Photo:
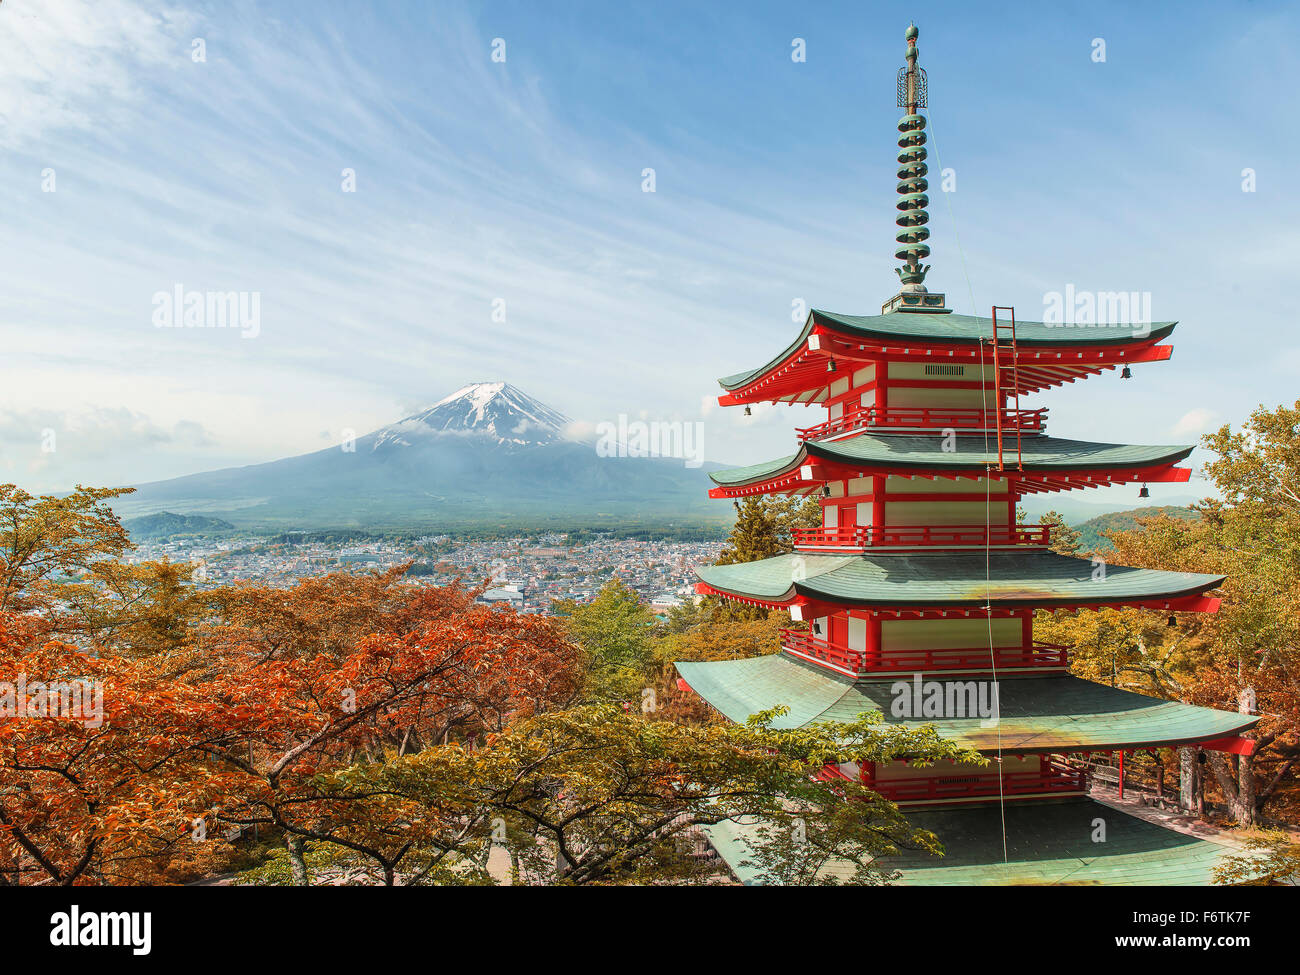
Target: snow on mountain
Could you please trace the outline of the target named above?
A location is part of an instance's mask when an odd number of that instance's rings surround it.
[[[409,446],[432,435],[449,435],[479,437],[500,445],[521,446],[556,443],[572,439],[565,433],[573,421],[504,381],[467,385],[422,411],[375,432],[372,449]]]

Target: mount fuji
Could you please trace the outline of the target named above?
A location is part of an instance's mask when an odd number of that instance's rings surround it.
[[[720,524],[728,520],[731,506],[707,499],[707,471],[718,465],[689,468],[680,459],[601,457],[592,441],[581,438],[572,420],[506,382],[469,384],[423,410],[343,444],[311,453],[255,465],[224,469],[138,485],[136,492],[114,502],[119,515],[130,517],[167,512],[216,516],[242,528],[422,528],[588,526],[634,522]]]
[[[426,409],[371,434],[374,450],[397,449],[444,435],[469,435],[506,448],[558,443],[571,439],[567,433],[573,426],[573,421],[506,382],[471,384],[460,389]]]

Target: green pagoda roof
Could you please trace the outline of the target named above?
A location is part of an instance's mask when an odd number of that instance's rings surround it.
[[[765,374],[797,351],[817,326],[857,340],[936,342],[970,346],[993,336],[993,319],[976,316],[899,312],[868,316],[844,315],[813,309],[796,340],[764,366],[720,379],[719,384],[728,391],[742,386]],[[1100,324],[1096,325],[1060,325],[1016,321],[1017,346],[1056,348],[1078,348],[1158,341],[1172,332],[1177,322]]]
[[[881,862],[901,872],[899,884],[906,886],[1053,885],[1116,885],[1171,886],[1210,885],[1213,869],[1223,855],[1237,852],[1236,846],[1182,834],[1084,796],[1026,803],[1008,803],[1003,814],[995,803],[962,808],[910,810],[905,815],[914,826],[935,833],[947,852],[941,857],[907,852]],[[763,885],[766,881],[749,859],[748,838],[757,826],[728,820],[704,828],[709,840],[736,877],[746,884]],[[825,871],[847,882],[853,869],[841,861],[830,863]],[[1106,842],[1092,842],[1098,818],[1106,824]]]
[[[754,562],[698,567],[698,578],[717,591],[786,605],[798,595],[839,604],[882,606],[1031,606],[1121,604],[1197,595],[1222,583],[1226,577],[1109,565],[1099,579],[1092,561],[1041,551],[977,550],[896,554],[830,555],[790,553]]]
[[[998,461],[994,436],[959,436],[948,443],[955,449],[944,451],[945,438],[941,434],[929,435],[872,434],[864,433],[847,439],[827,442],[808,441],[794,454],[756,465],[711,472],[709,477],[721,487],[735,487],[793,471],[810,460],[820,459],[865,468],[915,468],[919,470],[983,470]],[[1022,438],[1021,463],[1026,472],[1043,472],[1085,469],[1138,469],[1177,463],[1189,456],[1195,445],[1129,445],[1070,440],[1031,434]]]
[[[743,722],[754,714],[783,705],[790,710],[772,723],[775,728],[796,728],[820,721],[852,721],[862,712],[881,711],[887,722],[918,726],[932,723],[942,737],[984,752],[1042,753],[1139,748],[1214,741],[1253,727],[1258,717],[1161,700],[1066,675],[1001,677],[998,682],[999,720],[996,727],[981,727],[981,717],[900,719],[890,714],[894,685],[905,676],[852,680],[780,652],[750,659],[708,662],[680,662],[674,665],[683,679],[698,695],[733,722]]]

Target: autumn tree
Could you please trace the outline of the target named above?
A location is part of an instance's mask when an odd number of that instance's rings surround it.
[[[65,636],[96,647],[99,651],[135,657],[156,656],[173,657],[185,655],[191,648],[196,626],[207,614],[205,598],[192,582],[195,568],[191,563],[160,560],[125,562],[103,559],[74,581],[59,585],[58,596],[63,611],[59,628]]]
[[[1170,625],[1166,614],[1134,610],[1111,610],[1042,622],[1040,636],[1077,647],[1076,669],[1097,679],[1113,679],[1168,698],[1234,711],[1253,698],[1261,719],[1254,732],[1250,755],[1238,756],[1210,751],[1206,760],[1235,820],[1252,825],[1293,775],[1300,758],[1300,550],[1300,402],[1293,407],[1256,410],[1239,431],[1226,426],[1203,439],[1215,456],[1204,468],[1220,494],[1195,506],[1198,517],[1190,521],[1162,516],[1139,519],[1138,530],[1107,533],[1116,563],[1160,569],[1223,575],[1222,606],[1216,614],[1182,614]]]
[[[132,547],[127,533],[107,503],[133,489],[86,488],[79,485],[69,496],[34,496],[12,484],[0,484],[0,611],[54,611],[58,606],[61,585],[108,562],[118,560]]]
[[[581,655],[555,620],[474,605],[465,590],[408,587],[374,576],[312,583],[286,592],[246,586],[224,593],[185,654],[165,652],[145,642],[135,651],[81,653],[78,647],[48,639],[40,615],[6,614],[0,674],[19,674],[48,686],[52,681],[101,687],[106,711],[104,721],[92,724],[43,715],[0,721],[0,873],[46,883],[123,882],[156,879],[196,834],[217,845],[233,830],[267,825],[283,833],[291,872],[305,881],[306,844],[361,857],[389,882],[415,848],[424,851],[427,871],[442,828],[425,809],[327,790],[320,782],[351,765],[379,763],[456,738],[471,740],[503,729],[519,716],[569,704],[582,686]],[[163,625],[148,631],[136,624],[130,638],[168,632]],[[101,579],[114,570],[98,565]]]
[[[421,586],[405,582],[406,564],[380,572],[349,573],[341,572],[301,579],[291,586],[279,587],[249,582],[214,588],[203,596],[209,608],[202,635],[204,649],[221,650],[239,646],[266,660],[320,655],[338,660],[355,650],[360,641],[375,632],[406,634],[431,621],[467,612],[479,591],[455,585],[444,587]]]
[[[1300,842],[1282,829],[1258,831],[1247,837],[1243,849],[1239,852],[1224,855],[1214,869],[1213,882],[1220,885],[1247,886],[1300,886]]]
[[[0,799],[0,883],[67,885],[146,882],[155,879],[190,838],[190,822],[230,784],[207,761],[207,750],[228,740],[209,695],[169,673],[155,659],[131,660],[107,654],[90,654],[46,636],[33,617],[0,612],[0,671],[6,682],[0,692]]]
[[[789,621],[781,616],[775,614],[767,618],[734,622],[716,622],[707,618],[693,628],[684,632],[665,635],[655,646],[654,655],[665,663],[676,661],[705,661],[742,659],[777,652],[780,648],[780,631]]]
[[[1238,431],[1226,425],[1203,440],[1215,456],[1204,468],[1221,495],[1198,506],[1203,519],[1177,538],[1177,553],[1184,561],[1190,556],[1227,576],[1223,609],[1206,621],[1213,640],[1210,657],[1197,671],[1191,699],[1235,710],[1244,695],[1254,696],[1259,722],[1251,755],[1238,757],[1209,752],[1210,765],[1234,815],[1241,823],[1252,823],[1300,762],[1300,402],[1270,410],[1258,408]]]
[[[283,831],[293,876],[306,883],[305,845],[313,843],[349,851],[369,860],[388,884],[415,854],[424,854],[440,826],[400,803],[376,795],[340,791],[321,784],[350,766],[383,764],[410,752],[444,745],[453,733],[468,741],[504,729],[515,717],[569,704],[582,686],[578,651],[554,620],[475,605],[465,611],[436,618],[406,634],[375,633],[344,657],[283,655],[268,660],[253,652],[233,654],[204,685],[221,706],[219,718],[233,733],[225,746],[209,749],[211,760],[237,779],[213,817],[217,823],[238,828],[267,825]]]

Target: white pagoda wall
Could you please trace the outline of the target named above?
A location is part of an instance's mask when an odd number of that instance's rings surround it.
[[[976,648],[989,645],[989,621],[981,618],[937,620],[883,620],[881,624],[881,647],[887,656],[889,650]],[[1001,648],[1017,647],[1022,644],[1022,621],[1017,618],[999,618],[992,621],[993,646]]]

